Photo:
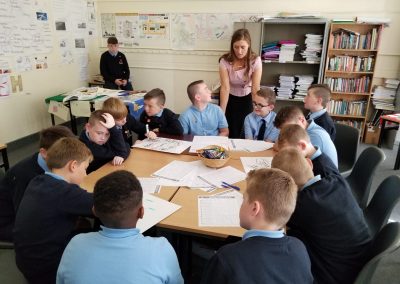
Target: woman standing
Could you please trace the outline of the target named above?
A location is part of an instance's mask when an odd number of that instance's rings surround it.
[[[220,106],[225,113],[229,127],[229,137],[234,138],[240,138],[244,120],[247,114],[252,113],[252,98],[260,88],[260,83],[262,72],[262,67],[261,58],[251,50],[251,38],[247,29],[238,29],[232,36],[230,48],[230,52],[223,55],[219,60],[219,72],[221,84],[220,97]]]

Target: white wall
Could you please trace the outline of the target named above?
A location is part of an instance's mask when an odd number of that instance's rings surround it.
[[[219,10],[223,13],[262,13],[266,15],[275,15],[280,11],[300,12],[317,12],[327,18],[341,18],[359,16],[384,17],[392,20],[391,26],[384,31],[376,68],[376,77],[400,77],[400,0],[339,0],[331,1],[323,0],[319,1],[311,0],[271,0],[249,1],[242,0],[218,1],[197,1],[187,0],[175,1],[161,0],[157,1],[147,0],[140,1],[128,0],[119,1],[111,0],[97,0],[97,18],[99,22],[101,13],[129,12],[150,13],[215,13]],[[161,51],[149,49],[121,49],[127,56],[133,76],[135,89],[149,89],[157,87],[162,88],[167,94],[167,106],[180,114],[189,104],[186,94],[186,87],[189,82],[199,79],[203,79],[211,85],[218,81],[218,58],[224,52],[218,51],[204,52],[200,55],[195,55],[191,52]],[[64,66],[56,66],[47,70],[35,71],[24,73],[23,78],[25,91],[0,100],[0,142],[9,142],[36,132],[50,125],[50,118],[43,99],[86,84],[78,80],[78,66],[73,64]],[[105,48],[101,46],[101,37],[91,43],[89,69],[91,75],[99,73],[99,58]],[[55,55],[51,53],[48,57],[50,66]],[[100,23],[98,23],[98,35],[101,36]]]

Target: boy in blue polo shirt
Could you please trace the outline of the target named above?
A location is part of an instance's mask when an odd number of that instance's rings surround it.
[[[212,257],[207,266],[202,279],[202,283],[228,283],[232,284],[251,283],[313,283],[310,260],[305,247],[302,242],[293,237],[286,236],[282,230],[292,214],[296,206],[297,186],[290,175],[278,169],[260,169],[249,173],[247,179],[247,189],[243,196],[243,201],[240,211],[240,226],[248,230],[243,236],[243,240],[223,247]]]
[[[247,115],[244,121],[244,133],[246,139],[258,140],[262,140],[270,142],[275,142],[279,135],[279,131],[273,124],[276,114],[273,110],[275,105],[276,100],[276,96],[273,90],[269,88],[264,88],[259,90],[254,98],[252,103],[253,107],[253,112]]]
[[[192,104],[185,112],[180,115],[179,120],[183,128],[183,134],[189,134],[201,136],[228,136],[229,132],[228,128],[228,124],[224,114],[219,106],[210,103],[211,101],[211,92],[203,80],[198,80],[189,84],[187,88],[187,93]]]
[[[121,170],[112,173],[100,179],[96,184],[94,190],[94,203],[93,212],[104,224],[99,232],[81,234],[74,237],[68,245],[63,254],[57,274],[57,284],[116,283],[183,283],[177,257],[174,250],[165,238],[144,237],[136,227],[137,221],[143,217],[144,209],[142,204],[143,192],[138,179],[128,171]]]

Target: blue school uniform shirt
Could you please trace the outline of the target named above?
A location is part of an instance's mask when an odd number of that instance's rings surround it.
[[[180,115],[179,120],[183,128],[184,134],[189,134],[201,136],[215,136],[219,135],[219,129],[228,128],[228,124],[224,114],[219,106],[209,103],[203,111],[201,111],[194,106],[189,107],[185,112]]]
[[[321,127],[314,122],[313,120],[308,120],[309,124],[306,130],[310,138],[312,145],[319,147],[323,153],[325,153],[332,161],[337,168],[338,166],[338,161],[337,152],[335,146],[326,130]]]
[[[69,283],[78,284],[95,283],[99,284],[106,283],[163,283],[178,284],[183,283],[183,280],[176,255],[174,250],[167,240],[163,237],[156,238],[143,236],[137,228],[127,229],[114,229],[101,226],[102,231],[76,235],[70,242],[65,250],[60,263],[57,274],[57,284]]]
[[[247,115],[244,121],[244,130],[246,139],[250,139],[257,140],[259,130],[262,124],[262,120],[265,120],[266,124],[266,128],[263,140],[269,140],[275,142],[279,135],[279,131],[273,124],[276,116],[275,112],[271,111],[267,116],[263,117],[258,115],[253,112]]]

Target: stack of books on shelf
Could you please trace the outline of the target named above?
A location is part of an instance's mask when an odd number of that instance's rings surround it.
[[[279,41],[280,46],[279,61],[280,62],[287,62],[294,61],[295,50],[297,46],[297,44],[292,40],[283,40]]]
[[[399,80],[393,79],[386,79],[385,82],[385,86],[379,86],[375,87],[372,97],[372,104],[374,105],[375,109],[390,110],[394,110],[395,108],[396,90],[400,82]]]
[[[271,42],[263,44],[262,49],[262,53],[261,58],[264,60],[273,61],[277,61],[279,57],[280,51],[278,41],[273,41],[275,42]]]
[[[295,86],[296,86],[295,90],[296,90],[294,98],[296,99],[300,99],[304,98],[307,94],[307,90],[309,86],[313,83],[314,79],[314,76],[312,75],[295,75],[296,79],[296,82]]]
[[[102,83],[104,83],[104,80],[102,75],[101,74],[97,74],[92,76],[92,80],[95,82]]]
[[[310,34],[306,34],[305,44],[306,46],[305,50],[304,50],[300,53],[303,58],[304,58],[306,62],[313,63],[319,63],[321,59],[320,54],[321,56],[322,46],[321,42],[323,38],[323,35]]]
[[[362,49],[373,50],[377,49],[378,44],[379,40],[378,33],[378,29],[374,28],[365,35],[360,35],[360,33],[347,29],[341,28],[332,33],[334,37],[333,48],[336,49]]]
[[[325,84],[327,84],[333,92],[359,93],[368,93],[369,88],[371,80],[371,78],[367,76],[363,76],[359,78],[336,78],[326,77],[325,80]]]
[[[346,115],[359,116],[364,116],[366,112],[367,105],[367,101],[355,101],[335,100],[331,100],[328,105],[327,110],[330,114]]]
[[[343,124],[351,126],[357,128],[361,131],[362,130],[364,126],[364,122],[363,121],[353,120],[334,120],[334,122]]]
[[[328,59],[329,65],[328,70],[333,71],[359,72],[373,72],[375,60],[373,56],[367,56],[363,57],[357,56],[338,55]]]
[[[277,87],[277,94],[278,98],[283,99],[292,99],[293,97],[293,93],[295,89],[295,77],[290,75],[280,75],[279,80],[280,85],[281,86]]]

